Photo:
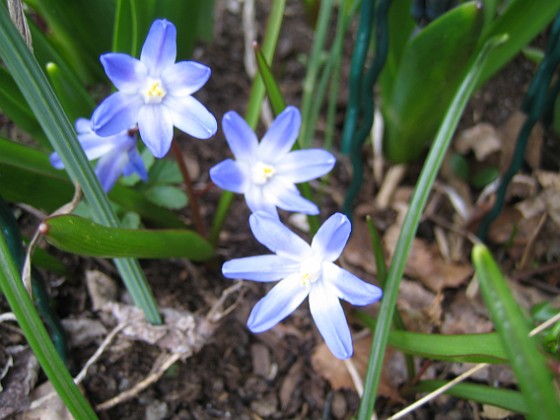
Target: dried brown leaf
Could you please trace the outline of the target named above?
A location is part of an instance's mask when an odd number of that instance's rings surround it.
[[[344,361],[337,359],[330,351],[324,342],[315,348],[312,357],[312,365],[314,370],[329,382],[331,386],[334,390],[347,389],[355,389],[354,383],[349,373]],[[354,354],[351,359],[359,374],[360,378],[364,379],[366,371],[372,339],[371,335],[354,340]],[[395,353],[390,347],[385,355],[384,368],[379,385],[378,390],[379,395],[390,399],[397,402],[404,402],[397,389],[391,377],[387,371],[387,367]]]

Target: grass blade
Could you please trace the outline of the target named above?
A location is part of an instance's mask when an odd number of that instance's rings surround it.
[[[557,418],[560,406],[556,397],[551,373],[547,367],[546,360],[539,351],[534,340],[529,336],[530,330],[528,319],[524,315],[514,298],[504,277],[489,251],[484,245],[478,244],[473,248],[472,258],[483,296],[497,331],[507,352],[513,370],[518,380],[528,406],[530,418],[541,419],[553,419]]]
[[[515,412],[523,414],[528,413],[528,408],[522,393],[508,389],[503,389],[482,385],[467,383],[460,383],[445,391],[445,394],[468,400],[475,401],[483,404],[487,404],[503,408]],[[431,380],[427,381],[422,381],[407,390],[413,392],[431,392],[445,385],[448,382],[441,380]]]
[[[364,392],[358,418],[362,420],[370,419],[372,415],[386,347],[395,309],[400,282],[402,278],[414,236],[417,230],[422,212],[425,206],[432,187],[462,113],[476,85],[483,64],[489,52],[498,45],[504,41],[505,37],[498,37],[490,39],[479,55],[457,91],[447,112],[423,167],[407,213],[400,234],[390,267],[373,340],[369,363],[364,386]]]
[[[88,402],[80,392],[56,351],[20,278],[18,270],[12,258],[5,239],[3,233],[0,236],[0,286],[30,346],[44,371],[68,409],[76,419],[96,419],[97,417]]]

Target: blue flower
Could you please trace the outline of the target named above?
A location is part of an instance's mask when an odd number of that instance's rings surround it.
[[[109,53],[101,56],[101,61],[106,73],[118,90],[103,101],[94,112],[92,119],[93,130],[100,136],[107,136],[119,133],[137,124],[142,139],[152,154],[158,158],[164,157],[170,149],[174,126],[196,138],[206,139],[214,135],[217,129],[216,119],[202,104],[191,95],[202,87],[210,77],[211,69],[194,61],[183,61],[175,63],[176,55],[176,27],[166,20],[156,20],[152,25],[141,52],[140,60],[123,53]]]
[[[101,137],[92,131],[91,126],[91,121],[85,118],[81,118],[76,121],[75,125],[78,135],[78,139],[88,159],[91,160],[99,159],[96,167],[95,172],[105,192],[111,190],[121,173],[128,176],[136,172],[143,181],[147,181],[147,172],[141,157],[138,151],[135,130],[125,130],[115,135],[105,137]],[[58,169],[62,169],[64,166],[58,154],[53,152],[50,157],[50,161],[53,166]]]
[[[365,282],[333,263],[341,254],[350,234],[351,226],[347,217],[339,213],[334,214],[321,226],[310,245],[283,225],[274,217],[264,212],[258,212],[251,215],[249,220],[252,231],[258,241],[276,254],[234,259],[225,263],[222,268],[224,276],[228,278],[239,278],[262,282],[271,282],[281,280],[254,307],[248,319],[248,326],[251,331],[258,333],[268,330],[281,321],[297,308],[308,295],[310,312],[321,334],[332,353],[340,359],[349,358],[353,353],[351,336],[339,298],[356,305],[368,305],[381,299],[382,293],[380,288]]]
[[[225,114],[222,123],[225,136],[236,160],[228,159],[219,163],[210,170],[210,176],[213,182],[223,189],[244,195],[248,206],[253,212],[264,211],[277,216],[277,207],[285,210],[317,215],[319,211],[316,205],[301,196],[295,184],[308,181],[324,175],[332,169],[335,163],[335,158],[325,150],[317,149],[290,151],[297,138],[301,122],[299,110],[290,106],[277,116],[260,143],[255,134],[243,119],[236,113],[232,111]]]

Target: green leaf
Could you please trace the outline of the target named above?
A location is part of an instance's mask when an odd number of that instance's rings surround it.
[[[112,228],[100,225],[84,218],[72,215],[50,217],[41,224],[40,229],[49,243],[64,251],[86,256],[108,258],[121,258],[125,257],[144,258],[170,258],[177,257],[186,258],[193,261],[204,261],[214,257],[213,248],[207,241],[195,232],[187,230],[137,230],[121,228]]]
[[[265,86],[274,114],[278,115],[287,107],[283,96],[277,83],[265,58],[260,50],[259,46],[255,43],[254,49],[260,76],[261,76]]]
[[[207,24],[212,21],[213,7],[207,5],[203,7],[204,3],[210,3],[214,4],[214,0],[190,0],[186,1],[168,0],[158,0],[155,4],[154,18],[166,18],[175,23],[177,27],[177,51],[179,60],[190,58],[194,49],[195,43],[198,38],[199,33],[208,31],[208,28],[198,28],[199,22]]]
[[[528,414],[528,407],[522,394],[516,391],[475,384],[465,383],[461,383],[455,385],[446,391],[445,394],[468,400],[475,401],[482,404],[487,404],[503,408],[517,413]],[[412,392],[432,392],[448,383],[442,380],[429,380],[427,381],[421,381],[417,384],[407,389]]]
[[[67,114],[69,119],[74,122],[79,118],[89,118],[95,108],[95,104],[92,98],[79,81],[75,77],[72,73],[67,72],[61,67],[55,63],[51,62],[46,65],[46,72],[61,104]]]
[[[480,40],[479,45],[479,51],[484,42],[494,36],[502,34],[508,34],[509,38],[500,48],[493,51],[488,58],[484,68],[479,82],[479,86],[489,79],[527,45],[533,39],[546,28],[560,10],[560,0],[513,0],[502,14],[488,26]]]
[[[476,274],[479,280],[482,295],[509,359],[526,401],[530,418],[539,419],[557,419],[560,408],[557,398],[552,376],[545,359],[539,351],[533,338],[529,337],[530,329],[529,322],[514,299],[508,284],[489,251],[483,244],[476,244],[472,252],[472,258]]]
[[[416,159],[433,139],[457,88],[462,80],[467,70],[466,65],[472,57],[472,53],[477,45],[483,22],[482,9],[474,2],[469,2],[453,9],[430,24],[409,41],[404,49],[389,97],[383,95],[382,108],[385,123],[384,152],[390,160],[400,163]]]
[[[465,363],[490,363],[497,364],[506,363],[508,359],[499,336],[495,333],[481,334],[448,335],[434,334],[424,334],[392,329],[389,334],[389,345],[406,353],[431,359]],[[376,324],[375,320],[365,313],[359,312],[355,316],[369,328],[373,330]]]
[[[50,146],[41,127],[33,113],[9,72],[4,67],[0,67],[0,108],[5,115],[21,129],[25,131],[34,138],[42,142],[41,144]]]
[[[95,413],[74,382],[64,364],[58,355],[48,334],[21,280],[18,269],[11,256],[3,234],[0,234],[0,287],[18,321],[19,326],[23,331],[27,341],[46,375],[53,385],[56,391],[74,418],[83,419],[97,419]]]
[[[139,27],[141,24],[139,14],[137,8],[137,1],[133,0],[117,0],[116,12],[113,36],[112,51],[115,52],[119,52],[128,54],[134,57],[138,56],[139,48]]]
[[[364,392],[359,411],[359,420],[370,419],[372,415],[388,339],[395,309],[400,284],[414,237],[417,231],[421,216],[426,204],[433,185],[463,111],[476,85],[482,66],[489,51],[504,41],[504,37],[497,37],[488,41],[478,56],[455,93],[450,106],[446,113],[421,172],[398,238],[388,275],[371,349],[369,362],[364,383]]]
[[[176,160],[158,159],[153,164],[149,171],[148,183],[151,185],[164,184],[179,184],[183,182],[183,179]]]
[[[148,189],[144,192],[146,198],[153,203],[166,208],[177,210],[183,208],[187,205],[188,201],[186,194],[176,187],[163,185],[161,186],[155,186]]]
[[[48,155],[38,150],[15,143],[0,137],[0,175],[3,179],[0,183],[0,191],[8,201],[17,202],[23,202],[51,213],[65,203],[69,202],[73,195],[73,186],[65,172],[52,167],[48,159]],[[112,201],[125,209],[136,213],[162,227],[173,228],[181,228],[185,226],[173,212],[158,206],[149,201],[140,193],[116,184],[109,194]]]
[[[49,37],[64,57],[66,62],[70,64],[82,82],[89,83],[96,80],[106,80],[106,77],[99,63],[99,56],[103,53],[110,52],[115,12],[115,5],[114,0],[98,0],[94,1],[86,0],[61,1],[57,0],[25,0],[45,20],[50,30]]]

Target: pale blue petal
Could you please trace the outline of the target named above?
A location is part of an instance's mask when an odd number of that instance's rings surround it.
[[[178,129],[198,139],[208,139],[216,133],[217,129],[217,122],[214,116],[196,99],[190,96],[182,97],[177,97],[172,95],[168,95],[163,103],[167,113],[171,116],[173,123]]]
[[[226,278],[242,279],[263,282],[277,281],[286,277],[299,271],[299,263],[292,260],[274,255],[263,255],[259,256],[248,257],[230,260],[223,264],[222,270],[223,274]]]
[[[118,148],[121,143],[127,139],[119,135],[104,137],[97,136],[93,133],[89,134],[78,135],[78,139],[80,144],[89,160],[94,160],[111,152],[113,149]]]
[[[243,194],[246,192],[250,184],[250,180],[249,177],[241,164],[231,159],[227,159],[210,168],[210,176],[213,182],[219,187],[225,190]]]
[[[293,106],[289,106],[283,112],[278,115],[259,144],[258,155],[261,160],[270,164],[274,164],[285,156],[291,149],[297,138],[299,131],[301,122],[301,118],[299,110]]]
[[[313,285],[309,298],[310,311],[321,335],[332,353],[339,359],[346,359],[352,356],[353,351],[350,331],[343,310],[337,297],[323,282],[319,281]]]
[[[363,306],[371,304],[381,299],[382,295],[382,290],[378,287],[362,280],[345,270],[330,262],[324,262],[322,274],[324,282],[328,283],[335,288],[338,297],[356,306]]]
[[[140,110],[138,120],[138,124],[140,135],[143,141],[152,154],[157,158],[163,158],[170,149],[173,136],[173,122],[171,116],[160,105],[145,105]]]
[[[185,96],[190,95],[199,90],[207,81],[211,74],[210,68],[194,61],[182,61],[172,65],[163,70],[162,75],[162,80],[167,89],[169,94],[176,96]]]
[[[253,213],[257,212],[261,212],[268,213],[272,217],[278,220],[279,217],[276,206],[273,202],[266,198],[263,192],[263,187],[249,183],[249,187],[245,193],[245,199],[247,204],[249,208]]]
[[[339,258],[351,233],[351,224],[347,217],[340,213],[335,213],[325,221],[321,227],[320,227],[312,241],[311,248],[315,251],[317,255],[321,255],[323,260],[330,261],[334,261]]]
[[[50,155],[49,159],[50,163],[54,168],[59,169],[63,169],[64,167],[64,165],[58,153],[54,152]]]
[[[122,173],[124,167],[128,159],[127,154],[120,149],[118,149],[104,156],[99,160],[95,170],[95,172],[99,180],[104,191],[106,192],[110,191]]]
[[[258,143],[257,137],[253,131],[242,117],[234,111],[230,111],[225,114],[222,120],[222,126],[226,139],[231,150],[236,159],[245,162],[252,163],[256,154]]]
[[[128,95],[119,91],[114,93],[105,99],[95,110],[92,116],[92,128],[95,133],[103,137],[113,135],[129,129],[132,126],[137,123],[139,111],[143,103],[141,96],[137,95]]]
[[[271,289],[268,294],[257,303],[251,312],[247,324],[250,330],[255,333],[263,332],[271,328],[281,321],[294,311],[301,303],[305,299],[309,292],[308,288],[302,285],[299,274],[295,274],[284,279]]]
[[[265,198],[274,203],[278,207],[284,210],[295,212],[300,212],[305,214],[314,215],[319,214],[319,209],[314,203],[304,198],[293,184],[286,182],[278,176],[274,176],[266,185],[264,189]]]
[[[308,150],[299,150],[291,152],[284,156],[281,161],[277,162],[275,166],[278,175],[288,180],[293,183],[307,182],[307,181],[321,177],[331,171],[336,161],[335,157],[330,153],[321,149],[312,149]]]
[[[251,229],[256,239],[270,250],[280,256],[299,261],[301,261],[311,253],[311,248],[305,241],[286,227],[277,219],[267,213],[262,212],[252,213],[249,219]]]
[[[108,53],[99,57],[108,77],[117,88],[127,94],[135,94],[142,88],[146,81],[147,77],[147,71],[146,67],[141,61],[126,54],[118,53]]]
[[[148,174],[144,163],[140,154],[135,144],[128,152],[128,162],[124,165],[123,172],[124,176],[129,176],[136,173],[142,181],[146,182],[148,179]]]
[[[75,128],[77,133],[80,134],[87,133],[91,133],[92,131],[92,125],[91,120],[84,118],[78,118],[75,122]]]
[[[160,19],[153,22],[141,52],[140,60],[146,65],[150,77],[158,78],[164,70],[175,62],[176,56],[176,28],[172,23],[164,19]]]

